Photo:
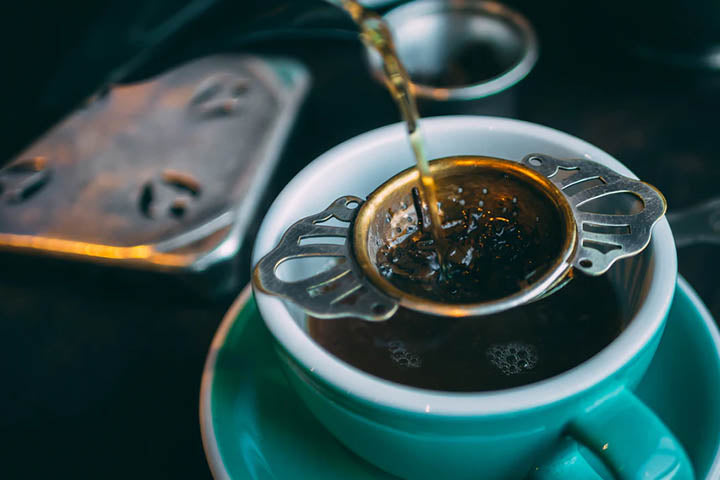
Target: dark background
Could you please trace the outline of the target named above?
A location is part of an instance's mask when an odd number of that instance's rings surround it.
[[[188,290],[167,276],[142,274],[4,254],[0,258],[0,350],[4,355],[0,401],[0,476],[99,478],[209,478],[201,443],[198,419],[198,397],[201,372],[211,338],[234,295],[211,299]],[[0,166],[98,89],[110,83],[141,80],[191,58],[217,52],[250,52],[285,55],[301,59],[311,71],[315,81],[287,147],[270,195],[279,190],[299,168],[330,147],[357,134],[399,120],[387,93],[369,78],[361,46],[340,14],[319,2],[236,2],[29,2],[3,7],[2,30],[8,37],[3,48]],[[587,140],[610,153],[665,193],[671,209],[686,207],[720,194],[719,133],[720,75],[707,70],[678,67],[678,53],[695,52],[714,42],[716,11],[710,2],[691,2],[671,12],[657,3],[635,2],[620,15],[611,2],[604,2],[604,10],[587,2],[512,2],[538,29],[542,55],[533,73],[511,91],[517,107],[512,116],[557,128]],[[697,290],[716,316],[720,316],[720,293],[710,273],[720,268],[720,250],[712,246],[694,246],[679,251],[680,271]],[[638,45],[674,51],[657,55],[665,63],[635,56]],[[283,27],[282,35],[248,34]]]

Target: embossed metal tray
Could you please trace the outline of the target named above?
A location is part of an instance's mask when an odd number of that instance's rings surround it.
[[[0,249],[156,270],[200,272],[235,256],[246,240],[245,233],[253,218],[310,82],[306,68],[291,60],[227,55],[201,58],[142,83],[116,86],[90,100],[0,170]]]

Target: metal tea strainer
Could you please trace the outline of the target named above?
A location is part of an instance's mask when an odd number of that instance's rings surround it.
[[[442,316],[459,317],[494,314],[536,300],[553,293],[572,279],[576,271],[593,276],[603,275],[617,260],[638,254],[649,244],[652,227],[666,212],[666,202],[661,193],[649,184],[623,176],[600,164],[586,159],[560,160],[544,154],[530,154],[520,162],[477,156],[461,156],[438,159],[431,162],[431,170],[440,188],[461,181],[462,187],[454,198],[462,204],[480,205],[492,215],[505,215],[510,204],[519,226],[543,220],[532,227],[538,235],[541,249],[549,260],[533,274],[521,289],[509,295],[475,303],[457,303],[429,298],[400,289],[379,271],[377,252],[384,245],[396,244],[417,226],[423,211],[413,190],[418,183],[418,172],[414,167],[397,174],[375,190],[366,200],[352,196],[341,196],[322,212],[302,219],[288,228],[277,246],[258,262],[253,272],[253,283],[260,291],[290,300],[310,315],[321,318],[354,317],[376,322],[387,319],[401,306],[416,311]],[[303,257],[327,257],[335,260],[331,267],[299,281],[282,280],[276,272],[283,262]],[[496,183],[488,190],[488,178],[498,175],[513,181],[505,187]],[[340,239],[340,243],[320,240],[331,238]]]

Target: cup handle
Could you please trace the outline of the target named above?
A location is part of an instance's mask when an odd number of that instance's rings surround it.
[[[564,438],[559,447],[547,462],[533,469],[530,476],[532,480],[573,479],[604,480],[608,478],[616,478],[620,480],[690,480],[695,479],[691,462],[681,444],[657,416],[629,390],[623,388],[593,405],[569,423],[567,431],[568,437]],[[587,449],[591,454],[583,454],[582,449]]]

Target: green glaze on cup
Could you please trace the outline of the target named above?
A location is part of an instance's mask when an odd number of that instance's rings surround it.
[[[625,330],[601,352],[569,371],[540,382],[497,392],[453,393],[417,389],[373,377],[337,359],[315,343],[305,332],[305,316],[298,308],[275,297],[256,292],[257,307],[276,341],[282,364],[292,386],[321,423],[351,450],[384,470],[408,479],[467,478],[499,479],[521,478],[530,472],[546,476],[547,471],[573,479],[590,471],[604,476],[602,469],[589,468],[598,463],[621,479],[694,479],[692,467],[682,446],[662,422],[631,393],[650,364],[661,337],[675,287],[677,267],[673,238],[665,218],[656,225],[650,245],[641,255],[620,262],[607,273],[624,300],[632,318]],[[372,131],[335,147],[305,168],[287,185],[270,208],[259,232],[253,254],[254,263],[276,245],[289,224],[327,206],[338,196],[350,194],[364,197],[389,177],[411,164],[412,156],[403,127],[399,124]],[[478,153],[518,161],[529,152],[539,152],[560,158],[589,158],[630,177],[633,173],[606,153],[578,139],[552,129],[520,121],[488,117],[450,116],[425,119],[422,124],[430,158]],[[571,467],[558,468],[566,460],[557,453],[566,450],[570,438],[580,442],[587,453],[586,468],[572,472]],[[299,266],[292,277],[307,277]]]
[[[565,468],[563,477],[553,463],[564,462],[565,458],[556,458],[547,463],[539,461],[553,452],[558,438],[569,435],[579,440],[603,460],[620,479],[649,479],[672,478],[679,480],[694,478],[691,465],[681,445],[664,425],[628,388],[636,385],[649,364],[662,334],[658,332],[643,351],[626,366],[594,387],[578,395],[549,405],[510,414],[503,413],[483,416],[436,416],[417,414],[379,406],[344,394],[300,366],[279,346],[278,351],[289,380],[304,402],[322,424],[354,452],[383,469],[412,479],[453,478],[476,478],[480,470],[483,478],[524,478],[530,465],[534,465],[539,478],[582,478],[582,474],[575,469]],[[553,471],[553,476],[544,476],[544,471]]]
[[[217,333],[206,362],[201,391],[200,413],[204,447],[214,478],[239,480],[311,478],[315,480],[383,480],[394,478],[353,454],[339,443],[310,413],[282,374],[278,356],[274,353],[272,337],[263,322],[247,289],[231,308]],[[685,445],[698,478],[720,479],[720,338],[712,318],[690,287],[681,277],[663,337],[651,366],[636,390],[638,396],[655,411]],[[613,477],[596,455],[564,436],[556,443],[554,453],[560,461],[553,464],[555,470],[544,469],[547,478],[561,478],[564,472],[576,474],[578,463],[588,468],[588,476],[579,475],[574,478],[604,479]]]

